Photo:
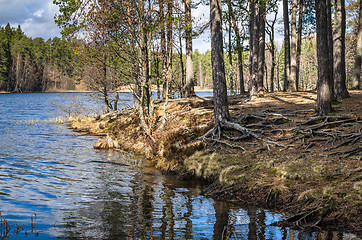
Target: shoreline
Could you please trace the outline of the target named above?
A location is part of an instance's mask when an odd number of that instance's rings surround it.
[[[98,91],[82,90],[62,90],[60,89],[58,90],[51,89],[44,92],[21,92],[24,93],[93,93]],[[129,86],[124,86],[116,92],[120,93],[132,93],[131,87]],[[213,89],[207,88],[201,88],[197,86],[195,86],[195,92],[213,92]],[[0,91],[0,94],[6,94],[17,93],[19,92],[14,92]],[[153,85],[152,87],[151,85],[152,92],[157,92],[157,87]],[[162,93],[162,86],[160,89]]]
[[[312,110],[315,102],[315,93],[310,92],[266,94],[263,98],[247,102],[245,96],[229,96],[230,110],[234,120],[254,130],[261,136],[262,132],[266,133],[265,139],[273,138],[280,146],[270,143],[273,141],[260,141],[256,139],[234,140],[238,133],[231,131],[223,131],[227,138],[204,141],[197,140],[211,127],[213,116],[212,98],[171,99],[168,108],[171,118],[162,130],[155,130],[152,141],[140,129],[137,111],[133,109],[124,110],[92,118],[75,117],[68,122],[73,130],[108,135],[96,144],[94,148],[105,149],[116,148],[142,155],[151,161],[155,167],[165,172],[172,173],[181,178],[193,178],[209,180],[210,186],[203,194],[217,199],[275,209],[279,211],[293,213],[300,218],[294,221],[289,220],[278,224],[292,227],[321,228],[349,231],[358,235],[362,234],[361,218],[359,214],[362,209],[361,188],[362,190],[360,154],[361,144],[358,137],[354,144],[343,144],[344,139],[339,139],[339,135],[360,134],[357,130],[362,127],[361,116],[362,91],[351,91],[352,97],[335,106],[337,112],[326,120],[326,126],[318,126],[323,122],[317,122]],[[327,145],[331,135],[335,138],[332,146]],[[314,128],[315,136],[306,133],[309,128]],[[156,107],[156,112],[161,115],[161,110]],[[332,132],[339,130],[338,135]],[[358,154],[350,154],[356,150]],[[307,224],[301,225],[304,220]]]

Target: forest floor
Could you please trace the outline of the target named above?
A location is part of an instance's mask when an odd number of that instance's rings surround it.
[[[247,133],[224,129],[221,134],[208,139],[199,140],[213,125],[213,105],[212,98],[175,99],[170,101],[167,107],[167,121],[163,129],[155,129],[150,139],[140,128],[138,114],[135,109],[127,109],[93,118],[89,117],[72,117],[69,122],[73,129],[89,132],[104,137],[94,146],[101,149],[114,148],[144,155],[153,162],[156,167],[168,173],[174,173],[181,178],[198,178],[210,181],[209,187],[203,193],[214,198],[263,207],[291,213],[290,218],[275,224],[297,228],[330,228],[362,234],[362,170],[361,166],[362,150],[362,91],[350,91],[351,97],[333,104],[334,112],[327,117],[317,117],[314,112],[316,92],[276,93],[267,93],[264,97],[249,101],[244,95],[229,96],[229,107],[233,121],[248,129]],[[163,102],[156,105],[156,121],[162,114]]]

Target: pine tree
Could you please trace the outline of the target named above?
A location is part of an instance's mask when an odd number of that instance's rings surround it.
[[[331,104],[333,92],[331,86],[331,80],[332,76],[329,70],[330,63],[329,52],[330,51],[328,41],[328,26],[327,5],[325,0],[316,1],[316,9],[317,31],[317,47],[318,69],[317,94],[316,111],[319,115],[325,115],[331,112],[332,108]]]

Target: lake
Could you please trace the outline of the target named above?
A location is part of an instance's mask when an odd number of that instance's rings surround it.
[[[60,116],[65,112],[78,112],[93,114],[101,109],[97,102],[86,94],[74,93],[33,93],[31,94],[0,94],[0,208],[1,212],[0,227],[0,239],[21,239],[223,239],[347,239],[349,235],[338,233],[311,233],[270,226],[270,224],[283,218],[281,214],[254,208],[245,209],[233,204],[215,201],[200,195],[207,183],[197,181],[178,181],[174,177],[162,175],[139,157],[119,151],[97,151],[92,148],[98,137],[76,134],[58,119],[53,119]],[[123,104],[131,105],[132,96],[122,93]]]

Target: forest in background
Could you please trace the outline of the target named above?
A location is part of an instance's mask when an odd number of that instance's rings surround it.
[[[33,39],[25,35],[20,26],[15,29],[8,24],[0,29],[0,91],[13,92],[39,92],[63,90],[75,90],[75,85],[77,80],[76,76],[76,72],[72,64],[73,59],[73,55],[71,50],[69,41],[56,37],[46,41],[42,38],[38,37]]]
[[[15,29],[8,24],[0,29],[0,91],[15,92],[35,92],[77,90],[103,91],[102,62],[107,70],[108,92],[119,90],[121,86],[133,83],[131,71],[123,72],[124,66],[130,67],[130,56],[124,56],[130,46],[126,47],[112,38],[116,36],[108,36],[107,60],[102,61],[98,51],[97,40],[93,39],[82,40],[74,38],[75,28],[63,32],[65,37],[45,40],[41,38],[30,38],[23,33],[20,25]],[[154,16],[151,24],[153,28],[149,35],[148,47],[149,75],[150,84],[160,86],[158,89],[160,98],[162,86],[164,82],[162,60],[166,58],[161,48],[161,43],[158,39],[162,33],[162,22],[160,17],[163,17],[172,31],[172,35],[171,74],[169,86],[171,92],[182,92],[186,81],[186,56],[185,52],[186,24],[186,12],[182,2],[172,1],[172,14],[163,16]],[[224,1],[223,15],[224,45],[224,56],[226,79],[229,92],[234,93],[248,89],[250,74],[249,67],[251,62],[250,55],[250,38],[248,22],[250,17],[246,1]],[[266,35],[265,56],[264,90],[268,92],[285,90],[285,42],[275,41],[275,34],[282,31],[280,24],[283,19],[277,19],[278,7],[278,1],[268,1],[264,17],[266,21],[265,30]],[[299,17],[303,26],[301,31],[300,58],[300,66],[298,84],[298,90],[315,90],[317,77],[317,53],[315,31],[315,15],[314,6],[306,1],[302,9],[303,15]],[[346,12],[346,82],[348,89],[353,88],[352,84],[357,41],[359,1],[347,1]],[[211,52],[199,53],[197,49],[192,53],[193,65],[192,83],[203,88],[212,88]],[[192,19],[193,30],[192,34],[194,39],[208,27],[208,22],[202,23],[200,19]],[[157,9],[159,2],[147,7]],[[239,81],[242,76],[243,85],[241,90]],[[241,57],[237,54],[241,46]],[[58,18],[59,25],[63,19]],[[120,9],[114,8],[114,12]],[[157,10],[158,15],[162,14]],[[113,41],[111,46],[109,41]]]

